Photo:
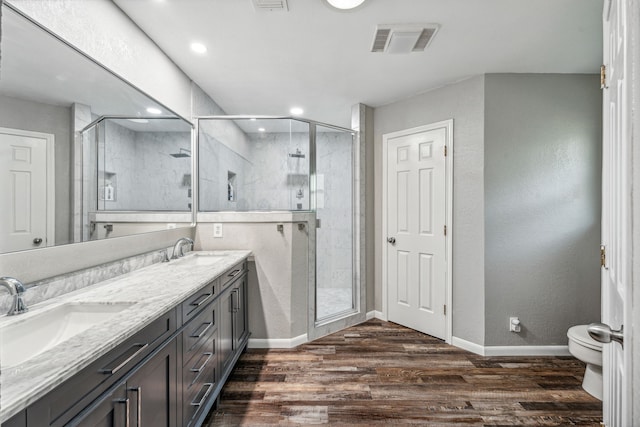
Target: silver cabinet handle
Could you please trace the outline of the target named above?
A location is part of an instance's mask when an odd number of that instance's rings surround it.
[[[142,423],[141,422],[142,398],[142,394],[141,387],[133,387],[135,388],[130,388],[127,390],[134,392],[136,392],[137,396],[136,404],[137,408],[137,427],[141,427]]]
[[[191,302],[190,305],[191,306],[197,307],[201,305],[211,297],[212,295],[211,293],[207,293],[202,295],[201,295],[198,300]]]
[[[396,241],[395,237],[389,237],[387,240],[388,242],[392,244],[392,245],[396,243]]]
[[[199,332],[195,332],[191,335],[189,336],[192,338],[196,338],[197,339],[203,336],[206,332],[213,324],[213,322],[207,322],[209,323],[205,323],[201,324],[201,329]]]
[[[208,352],[204,353],[203,352],[203,356],[207,356],[205,360],[201,365],[199,368],[191,368],[190,371],[194,373],[198,373],[202,372],[202,371],[208,363],[211,358],[213,354],[214,353]]]
[[[125,356],[129,352],[137,348],[139,348],[129,356],[124,359],[121,363],[112,368],[103,368],[98,371],[101,373],[110,375],[114,374],[122,368],[139,354],[147,348],[149,344],[147,343],[143,344],[139,343],[133,345],[122,354],[122,355],[115,359],[116,360],[120,359],[120,358]]]
[[[130,427],[130,420],[129,422],[130,414],[130,401],[127,397],[126,399],[118,399],[114,402],[119,403],[124,403],[125,405],[125,427]]]
[[[211,383],[205,383],[202,388],[198,395],[204,390],[204,387],[208,387],[206,391],[198,402],[192,401],[189,405],[194,406],[200,407],[206,400],[208,396],[213,388],[213,384]],[[197,394],[196,397],[197,399]]]
[[[241,270],[239,269],[235,269],[237,270],[234,270],[230,273],[229,273],[227,277],[233,277],[237,276],[240,272]]]
[[[617,342],[623,346],[624,337],[623,336],[623,326],[622,324],[619,330],[612,330],[610,326],[602,323],[593,323],[588,326],[588,332],[591,337],[595,340],[604,343],[609,343],[613,341]]]

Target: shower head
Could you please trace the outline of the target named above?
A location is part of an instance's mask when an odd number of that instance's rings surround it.
[[[191,151],[187,149],[180,148],[178,153],[172,153],[169,155],[175,158],[180,158],[191,157]]]

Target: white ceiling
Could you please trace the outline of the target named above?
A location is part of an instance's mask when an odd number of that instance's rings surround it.
[[[290,107],[299,106],[305,109],[304,117],[350,128],[351,105],[360,102],[377,107],[474,75],[499,72],[522,73],[597,73],[602,60],[601,22],[602,0],[366,0],[363,6],[348,12],[334,10],[322,0],[288,0],[289,12],[256,11],[251,0],[114,0],[169,56],[229,114],[288,115]],[[437,23],[441,28],[425,52],[397,55],[370,52],[374,32],[378,24],[416,24]],[[192,41],[201,41],[209,47],[207,53],[199,56],[189,50]]]

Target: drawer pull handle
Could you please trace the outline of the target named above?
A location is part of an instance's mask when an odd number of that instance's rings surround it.
[[[228,277],[233,277],[237,276],[240,272],[241,270],[239,269],[235,269],[237,270],[233,270],[230,274],[229,272]]]
[[[207,356],[205,361],[203,362],[199,368],[191,368],[190,371],[194,373],[198,373],[202,372],[205,367],[206,366],[213,355],[213,353],[209,352],[205,352],[207,353],[203,353],[203,356]],[[199,360],[200,360],[203,358],[201,357]]]
[[[201,324],[201,329],[199,332],[195,332],[191,335],[189,336],[192,338],[196,338],[197,339],[203,336],[206,332],[213,324],[213,322],[207,322],[209,323],[205,323]]]
[[[144,344],[138,343],[133,345],[122,354],[122,355],[115,359],[116,361],[122,358],[126,358],[120,363],[112,368],[103,368],[98,371],[101,373],[111,375],[115,374],[117,372],[149,346],[148,342]],[[126,357],[131,350],[136,350],[127,357]]]
[[[197,307],[201,305],[211,297],[212,295],[211,293],[207,293],[202,295],[201,295],[198,300],[191,302],[190,305],[191,306]]]
[[[203,387],[196,397],[202,393],[205,387],[207,387],[207,389],[204,393],[201,399],[197,402],[194,401],[190,403],[191,406],[195,406],[199,407],[203,405],[210,393],[213,388],[213,384],[211,383],[206,383],[202,385],[204,386]]]

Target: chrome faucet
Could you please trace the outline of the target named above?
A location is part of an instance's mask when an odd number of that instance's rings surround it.
[[[25,291],[25,287],[19,280],[12,277],[0,277],[0,287],[4,287],[8,290],[9,294],[13,296],[12,306],[7,315],[14,315],[23,313],[29,311],[25,304],[22,298],[22,295]]]
[[[180,257],[184,256],[183,249],[183,244],[188,244],[191,246],[191,250],[193,250],[194,241],[192,239],[185,237],[184,237],[177,240],[173,248],[172,256],[171,259],[177,259]]]

